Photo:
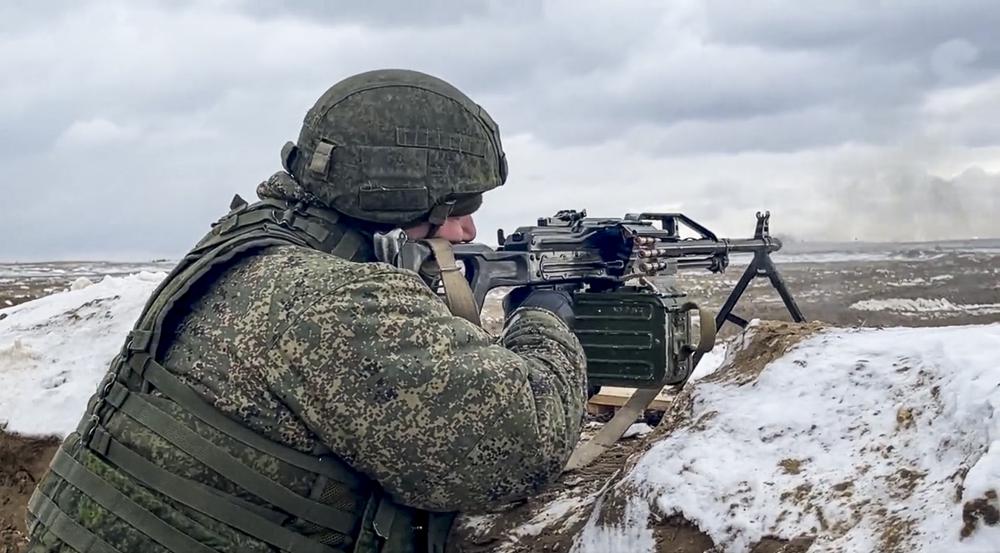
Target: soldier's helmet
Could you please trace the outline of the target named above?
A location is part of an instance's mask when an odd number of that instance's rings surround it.
[[[350,217],[374,223],[401,226],[425,221],[440,224],[446,217],[471,213],[480,206],[482,193],[502,185],[506,179],[507,168],[497,125],[486,111],[449,83],[435,77],[415,71],[393,69],[372,71],[352,76],[332,86],[307,113],[297,144],[289,142],[282,151],[283,164],[302,186],[329,207]]]

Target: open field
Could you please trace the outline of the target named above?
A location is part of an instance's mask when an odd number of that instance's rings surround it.
[[[790,289],[808,319],[824,321],[839,326],[940,326],[962,324],[979,324],[1000,321],[1000,241],[978,241],[947,246],[940,244],[888,245],[880,251],[779,252],[775,260]],[[702,299],[711,307],[719,306],[739,278],[742,267],[736,259],[725,275],[695,277],[684,287],[692,297]],[[787,317],[779,298],[765,282],[758,281],[736,312],[745,318],[775,319]]]
[[[155,272],[165,272],[170,270],[176,262],[169,261],[129,262],[87,261],[58,261],[52,262],[18,263],[0,263],[0,309],[12,306],[68,288],[76,279],[85,278],[95,282],[106,276],[121,276],[142,271]]]
[[[807,318],[844,326],[939,326],[959,324],[976,324],[1000,321],[1000,239],[957,242],[881,244],[791,244],[774,256],[775,262]],[[106,275],[119,276],[140,271],[165,272],[172,268],[174,262],[162,261],[128,263],[97,261],[34,263],[0,263],[0,309],[68,288],[77,279],[84,277],[96,282]],[[715,275],[704,272],[686,272],[679,275],[678,286],[695,300],[717,310],[738,280],[749,259],[734,256],[726,273]],[[757,280],[734,312],[747,319],[786,319],[787,315],[777,295],[764,281]],[[487,306],[486,319],[498,319],[497,304]]]

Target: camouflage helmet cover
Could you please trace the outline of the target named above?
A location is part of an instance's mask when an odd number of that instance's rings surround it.
[[[332,86],[307,114],[297,144],[288,143],[282,153],[284,166],[306,189],[331,208],[356,219],[383,224],[404,225],[427,220],[439,224],[446,216],[470,213],[479,207],[482,193],[502,185],[506,178],[507,168],[497,126],[486,111],[453,86],[433,76],[410,70],[377,70],[352,76]]]

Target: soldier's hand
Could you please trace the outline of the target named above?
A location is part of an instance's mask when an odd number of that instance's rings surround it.
[[[512,313],[518,308],[529,307],[542,309],[550,312],[567,324],[572,329],[574,325],[574,317],[572,295],[567,291],[551,289],[532,289],[525,287],[513,289],[504,299],[503,303],[505,318],[509,320]]]

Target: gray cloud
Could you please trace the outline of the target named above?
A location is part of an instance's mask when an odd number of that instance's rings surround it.
[[[233,192],[250,195],[256,183],[277,168],[280,144],[295,137],[305,111],[327,86],[352,73],[378,67],[409,67],[442,76],[469,93],[498,119],[510,147],[511,183],[490,196],[481,216],[483,229],[527,223],[560,207],[590,207],[610,216],[651,205],[681,208],[729,233],[743,233],[757,208],[779,211],[786,231],[811,238],[843,238],[840,227],[826,223],[844,209],[851,213],[851,233],[870,240],[1000,234],[1000,225],[982,207],[995,204],[1000,166],[1000,79],[995,78],[1000,49],[1000,8],[987,1],[894,3],[841,2],[818,5],[795,2],[568,2],[276,2],[229,0],[174,2],[115,0],[50,4],[11,1],[0,8],[0,118],[0,190],[8,207],[0,221],[2,259],[115,255],[178,255],[223,211]],[[933,207],[955,223],[921,228],[885,216],[896,211],[916,213]],[[991,200],[969,205],[947,201],[971,193]],[[870,200],[867,209],[853,209],[859,197]]]
[[[466,2],[453,2],[446,0],[428,0],[420,2],[351,2],[333,3],[322,0],[300,0],[293,2],[275,2],[264,0],[241,0],[232,4],[253,17],[268,20],[276,18],[293,18],[311,21],[322,21],[334,23],[352,23],[368,25],[387,25],[401,27],[420,27],[454,25],[466,19],[486,16],[503,7],[500,3],[475,0]],[[522,13],[534,11],[531,4],[522,1],[519,6],[515,1],[515,5]]]

